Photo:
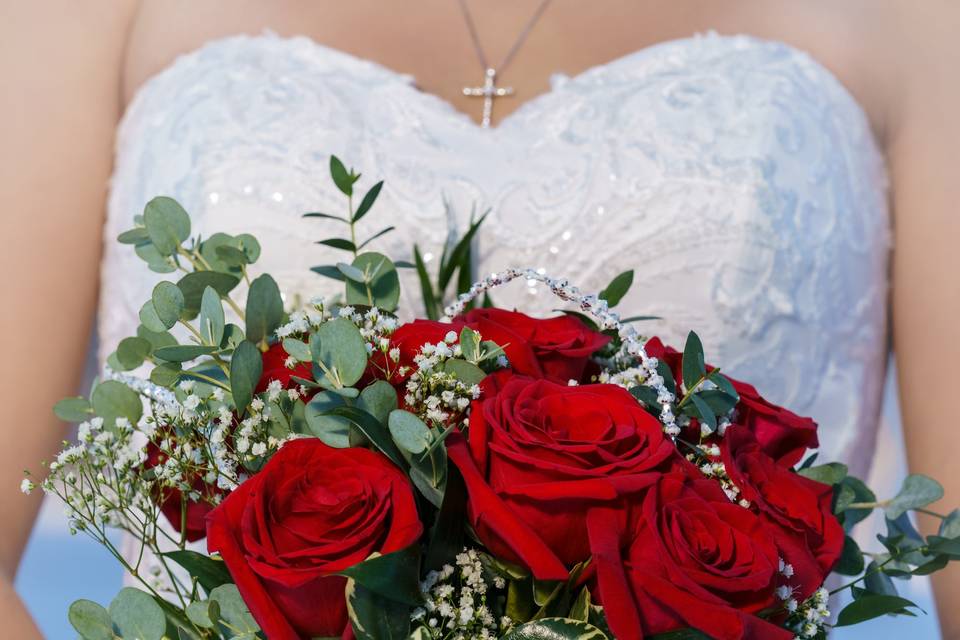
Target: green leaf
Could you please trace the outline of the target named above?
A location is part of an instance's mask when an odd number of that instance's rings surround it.
[[[336,265],[337,270],[348,279],[362,284],[366,282],[366,278],[362,270],[346,263],[341,262]]]
[[[412,454],[419,454],[427,450],[433,439],[429,428],[419,417],[407,411],[398,409],[390,412],[388,422],[389,430],[394,441],[400,449]]]
[[[420,253],[418,246],[414,244],[414,256],[415,264],[421,288],[421,292],[425,310],[428,319],[433,320],[437,320],[439,316],[437,302],[426,266]]]
[[[269,274],[262,274],[251,283],[248,294],[245,316],[247,339],[255,343],[265,340],[279,327],[282,322],[284,313],[283,302],[279,288],[274,279]]]
[[[634,270],[629,270],[617,275],[603,291],[601,291],[598,297],[607,301],[609,307],[614,307],[619,303],[630,288],[634,279]]]
[[[370,591],[387,599],[416,606],[422,602],[422,598],[419,587],[420,545],[415,543],[403,549],[384,555],[376,554],[361,562],[337,573],[352,579]]]
[[[173,550],[162,555],[169,558],[185,569],[208,593],[217,587],[232,582],[231,576],[224,562],[207,555],[190,550]]]
[[[135,245],[135,251],[136,255],[146,262],[151,271],[158,273],[171,273],[176,271],[177,267],[170,258],[162,255],[152,243],[148,244]]]
[[[370,414],[356,407],[342,406],[328,410],[328,414],[345,418],[351,422],[362,434],[403,471],[409,467],[393,441],[387,429]]]
[[[66,398],[56,403],[53,410],[57,417],[66,422],[73,422],[78,423],[87,420],[93,416],[93,409],[89,401],[85,398],[79,397]]]
[[[205,345],[175,345],[158,349],[153,353],[157,359],[163,360],[169,362],[176,362],[180,363],[189,361],[204,355],[207,355],[217,350],[217,347]]]
[[[349,240],[341,238],[330,238],[319,241],[315,244],[319,244],[337,249],[353,252],[357,251],[355,244]]]
[[[138,589],[127,587],[122,589],[109,606],[109,613],[114,623],[125,640],[162,640],[166,630],[166,618],[163,610],[151,595]]]
[[[394,230],[396,227],[392,226],[388,226],[369,237],[358,245],[358,250],[361,250],[372,242]]]
[[[516,627],[502,638],[505,640],[609,640],[607,636],[598,628],[586,622],[564,618],[545,618],[523,624]]]
[[[378,380],[362,390],[359,397],[358,406],[365,411],[373,416],[382,424],[386,423],[391,412],[398,407],[398,398],[396,390],[391,384],[383,380]]]
[[[113,621],[107,610],[97,603],[89,600],[81,599],[73,602],[70,606],[68,612],[69,622],[84,640],[114,640],[115,636],[113,632]]]
[[[443,365],[443,371],[452,375],[465,384],[470,385],[478,384],[485,378],[487,374],[475,364],[459,359],[449,359]]]
[[[919,607],[909,600],[897,596],[887,595],[871,595],[865,595],[849,604],[840,612],[835,626],[839,627],[857,624],[883,615],[900,612],[908,607]]]
[[[353,192],[353,186],[354,180],[351,174],[336,156],[331,156],[330,161],[330,171],[332,179],[339,190],[347,196],[352,196]]]
[[[849,536],[845,536],[843,549],[839,560],[834,570],[837,574],[849,576],[856,576],[863,572],[865,564],[863,555],[855,540]]]
[[[347,610],[356,640],[408,640],[410,629],[410,609],[409,605],[385,598],[356,583],[353,579],[348,579],[346,590]]]
[[[243,268],[248,262],[247,254],[239,248],[229,245],[223,245],[216,247],[215,251],[218,259],[229,268]]]
[[[145,302],[139,311],[139,317],[141,324],[153,332],[158,333],[166,332],[167,327],[157,313],[152,300]]]
[[[139,395],[127,386],[117,381],[107,380],[97,385],[93,391],[91,398],[93,409],[97,416],[103,418],[106,427],[111,429],[115,426],[117,418],[123,417],[128,419],[132,425],[136,425],[142,415],[143,405]]]
[[[345,281],[345,277],[336,266],[330,265],[323,265],[311,267],[311,271],[325,277],[340,281]]]
[[[940,555],[940,554],[947,555],[954,559],[960,559],[960,538],[954,538],[950,539],[937,536],[930,536],[926,539],[929,545],[929,550],[931,554]]]
[[[219,617],[219,606],[216,601],[192,601],[187,607],[185,611],[187,617],[191,622],[199,627],[211,629],[216,628]]]
[[[172,387],[179,379],[183,368],[177,363],[165,363],[156,367],[151,371],[150,378],[151,382],[160,386],[167,387]]]
[[[584,586],[580,591],[570,610],[569,615],[570,619],[588,622],[591,602],[591,595],[588,587]]]
[[[282,341],[283,350],[289,355],[293,357],[300,362],[312,362],[312,357],[310,348],[304,341],[294,338],[287,338]]]
[[[832,486],[844,480],[847,476],[848,470],[847,466],[841,463],[833,462],[798,470],[798,474],[815,481]]]
[[[240,283],[240,278],[235,275],[213,271],[198,271],[187,274],[176,283],[184,297],[184,311],[182,317],[189,318],[195,317],[199,313],[203,294],[207,287],[212,287],[221,297],[225,297]]]
[[[710,637],[695,629],[682,629],[678,630],[650,636],[649,640],[711,640]]]
[[[117,240],[119,243],[136,245],[150,242],[150,238],[147,230],[143,227],[138,227],[125,231],[118,235]]]
[[[694,394],[690,396],[690,400],[697,410],[697,416],[701,422],[707,425],[712,433],[712,432],[716,431],[718,425],[716,416],[711,408],[704,400],[699,397],[699,394]]]
[[[164,329],[169,329],[176,324],[184,310],[185,302],[183,294],[178,286],[168,281],[161,281],[153,289],[151,300],[153,304],[153,308]]]
[[[653,409],[655,409],[659,407],[657,392],[653,388],[643,385],[637,385],[629,389],[629,391],[636,399],[647,407]]]
[[[221,341],[220,348],[226,350],[235,349],[239,344],[245,340],[245,336],[243,331],[237,324],[229,323],[225,326],[223,339]]]
[[[247,264],[255,264],[261,255],[261,247],[258,241],[253,235],[244,233],[235,237],[235,242],[247,257]]]
[[[662,359],[658,361],[657,368],[657,373],[663,378],[666,389],[676,395],[676,383],[669,365]]]
[[[200,316],[200,333],[206,343],[219,346],[223,338],[225,327],[225,318],[220,295],[211,287],[207,287],[201,299]]]
[[[441,292],[445,290],[451,279],[455,270],[463,264],[465,256],[469,253],[472,240],[489,213],[486,213],[471,224],[464,236],[459,240],[447,257],[446,261],[441,261],[440,271],[438,277],[438,291]]]
[[[350,387],[359,381],[366,369],[368,357],[365,341],[357,328],[349,319],[340,317],[326,322],[313,334],[311,344],[317,345],[314,356],[330,370],[335,379],[329,381],[334,387]]]
[[[305,405],[304,418],[309,431],[327,445],[336,448],[345,448],[352,446],[351,437],[351,422],[344,418],[327,414],[330,410],[344,405],[345,401],[338,395],[328,391],[318,393]]]
[[[924,507],[942,498],[944,494],[942,486],[936,481],[926,476],[919,474],[911,474],[906,477],[898,494],[886,504],[885,511],[888,518],[895,519],[907,511]]]
[[[882,571],[876,561],[871,561],[865,570],[864,585],[868,591],[875,594],[890,595],[897,596],[897,591],[890,577]]]
[[[863,503],[867,504],[876,502],[876,495],[860,480],[853,476],[847,476],[841,481],[841,486],[849,488],[853,490],[854,496],[852,503]],[[865,508],[851,509],[847,508],[843,513],[843,525],[845,530],[849,532],[857,524],[869,516],[873,510],[872,508]]]
[[[139,325],[137,331],[137,336],[146,340],[150,343],[153,350],[161,347],[170,346],[177,344],[176,340],[168,331],[153,331],[143,325]]]
[[[180,244],[189,238],[191,228],[189,216],[179,203],[168,197],[161,196],[152,199],[147,204],[144,211],[144,222],[149,238],[161,255],[168,256],[175,254]]]
[[[260,350],[254,344],[248,341],[243,341],[236,348],[230,362],[230,386],[237,412],[242,416],[253,398],[253,393],[261,377],[263,364]]]
[[[459,343],[461,347],[463,358],[468,361],[476,363],[478,361],[480,348],[480,335],[470,327],[464,326],[461,330],[459,336]]]
[[[367,214],[375,202],[383,186],[383,181],[381,181],[372,186],[364,196],[353,217],[353,223],[357,222]]]
[[[247,607],[234,584],[225,584],[212,589],[209,599],[217,603],[220,610],[220,616],[230,624],[232,636],[230,640],[254,640],[257,633],[260,629]]]
[[[367,252],[356,257],[351,265],[364,274],[366,282],[359,283],[348,279],[346,283],[346,300],[348,304],[359,304],[376,306],[387,311],[394,311],[397,307],[400,294],[399,276],[391,260],[385,255],[374,252]]]
[[[150,354],[152,350],[152,344],[144,338],[134,337],[123,338],[118,345],[116,353],[117,359],[125,371],[133,370],[140,366]]]
[[[306,218],[319,218],[335,220],[345,224],[349,224],[349,220],[341,216],[318,212],[309,212],[302,215]]]
[[[955,538],[960,537],[960,509],[955,509],[943,520],[942,520],[938,531],[938,535],[945,538]]]
[[[692,390],[702,377],[706,376],[703,348],[701,341],[695,332],[692,331],[688,334],[684,349],[682,360],[682,377],[685,388],[688,392]]]

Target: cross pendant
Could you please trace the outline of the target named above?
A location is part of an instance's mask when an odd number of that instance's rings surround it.
[[[463,90],[463,95],[471,97],[481,97],[484,99],[481,123],[481,128],[489,128],[491,123],[494,98],[511,96],[515,93],[512,87],[496,87],[496,70],[492,68],[487,68],[485,75],[485,81],[483,87],[465,87]]]

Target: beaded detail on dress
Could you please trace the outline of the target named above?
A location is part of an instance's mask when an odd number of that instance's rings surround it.
[[[480,272],[527,266],[570,280],[585,291],[599,290],[619,271],[635,268],[635,286],[617,309],[624,315],[657,315],[665,319],[637,326],[678,345],[691,327],[701,335],[709,358],[731,375],[755,382],[764,396],[817,419],[828,458],[850,461],[854,471],[864,471],[873,448],[887,351],[886,310],[890,237],[884,163],[862,109],[829,71],[802,52],[783,44],[744,36],[705,35],[656,45],[571,77],[555,76],[552,90],[527,102],[494,129],[483,130],[440,98],[418,91],[412,78],[305,39],[264,35],[220,39],[184,56],[145,84],[129,107],[120,129],[106,228],[99,323],[103,350],[136,331],[137,311],[159,277],[114,239],[154,195],[173,195],[187,208],[198,232],[254,233],[264,247],[259,267],[274,274],[289,297],[334,293],[339,286],[308,271],[343,257],[313,242],[340,232],[330,221],[300,218],[307,211],[337,212],[345,205],[326,175],[330,153],[363,171],[362,188],[381,178],[387,182],[374,212],[363,220],[365,235],[391,223],[398,229],[372,246],[399,259],[408,259],[415,241],[427,257],[439,255],[450,225],[463,230],[472,211],[492,210],[478,237]],[[557,303],[535,280],[495,291],[497,305],[548,314]],[[416,280],[407,275],[405,310],[418,310]]]

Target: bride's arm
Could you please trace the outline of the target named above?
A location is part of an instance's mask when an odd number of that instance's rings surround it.
[[[125,37],[133,11],[132,1],[0,0],[0,191],[0,345],[0,407],[0,617],[3,637],[28,639],[41,637],[13,590],[12,581],[40,501],[40,491],[27,498],[18,491],[25,467],[40,474],[39,460],[49,459],[68,432],[51,414],[51,406],[58,398],[75,394],[88,345],[95,302],[103,207],[111,164],[113,135],[120,108],[120,73]]]
[[[960,49],[955,33],[960,23],[960,10],[950,3],[932,3],[926,16],[918,4],[912,3],[900,21],[903,37],[893,48],[905,58],[902,72],[897,72],[899,101],[894,99],[889,143],[895,215],[893,267],[893,330],[907,446],[911,470],[935,477],[945,485],[944,508],[960,505],[960,396],[958,389],[960,378],[960,76],[957,71]],[[935,583],[944,639],[960,638],[960,567],[951,567],[937,576]],[[925,522],[928,532],[936,523]],[[877,72],[885,67],[878,61]]]

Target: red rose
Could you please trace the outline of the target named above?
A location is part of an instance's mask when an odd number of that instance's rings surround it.
[[[206,515],[214,509],[213,502],[218,495],[226,493],[214,485],[208,484],[200,473],[186,473],[192,489],[200,494],[200,499],[196,501],[185,499],[181,490],[173,487],[156,487],[153,494],[154,500],[175,531],[183,534],[187,541],[192,542],[202,539],[206,534]],[[152,439],[146,446],[146,458],[143,464],[143,469],[148,470],[165,463],[168,457]],[[160,438],[169,437],[171,433],[158,432]]]
[[[497,556],[527,565],[539,579],[563,579],[568,575],[565,566],[587,559],[591,554],[584,517],[591,504],[617,502],[620,497],[641,490],[657,478],[653,471],[684,463],[671,442],[663,436],[661,424],[641,407],[630,394],[618,386],[601,384],[571,387],[501,371],[488,377],[481,383],[482,397],[472,404],[468,441],[453,433],[448,441],[448,454],[463,476],[469,495],[468,516],[481,541]]]
[[[780,464],[786,467],[792,467],[800,461],[807,449],[813,449],[819,446],[817,435],[817,425],[812,419],[799,416],[764,399],[753,386],[726,376],[741,398],[736,407],[737,416],[736,422],[745,426],[753,432],[763,450]],[[648,354],[666,362],[677,381],[682,379],[681,372],[682,354],[669,346],[665,346],[658,338],[652,338],[645,347]],[[715,369],[707,364],[708,371]],[[691,436],[695,438],[700,434],[695,433]]]
[[[546,378],[564,384],[571,380],[582,381],[591,356],[610,341],[610,337],[592,330],[576,317],[567,315],[544,319],[536,319],[519,312],[493,308],[474,309],[461,317],[464,323],[479,332],[483,340],[490,340],[503,347],[513,369],[518,373],[538,378]]]
[[[264,392],[271,381],[278,380],[284,389],[292,388],[298,386],[296,382],[291,379],[295,376],[306,379],[312,379],[311,366],[307,363],[298,363],[292,370],[285,365],[289,355],[284,349],[280,342],[271,346],[262,356],[263,368],[261,376],[254,392],[260,393]]]
[[[340,636],[347,628],[348,620],[344,592],[346,579],[332,574],[365,560],[372,552],[391,553],[417,542],[422,532],[409,479],[382,455],[363,448],[334,449],[310,437],[287,443],[257,474],[240,485],[208,517],[208,548],[221,554],[246,604],[269,640],[299,640],[304,638]]]
[[[407,375],[415,368],[414,358],[425,344],[434,344],[445,342],[446,336],[453,331],[458,337],[463,324],[459,322],[448,323],[419,319],[401,326],[391,335],[390,342],[391,349],[396,348],[399,352],[399,360],[395,363],[391,362],[389,368],[394,371],[402,367],[408,368]],[[395,383],[407,376],[393,376],[391,382]],[[376,357],[379,352],[374,352]]]
[[[840,556],[844,542],[843,528],[832,512],[832,487],[809,479],[783,467],[766,454],[750,430],[734,424],[727,431],[720,445],[724,464],[728,475],[741,494],[763,518],[785,561],[792,565],[794,574],[789,583],[797,588],[797,599],[806,598],[821,586]]]
[[[715,480],[692,479],[681,473],[667,473],[647,491],[640,506],[632,514],[603,507],[592,509],[587,519],[596,573],[598,595],[611,630],[617,638],[635,638],[691,627],[719,640],[790,640],[794,634],[754,615],[761,610],[779,603],[774,590],[780,583],[777,549],[760,519],[749,510],[730,502]]]

